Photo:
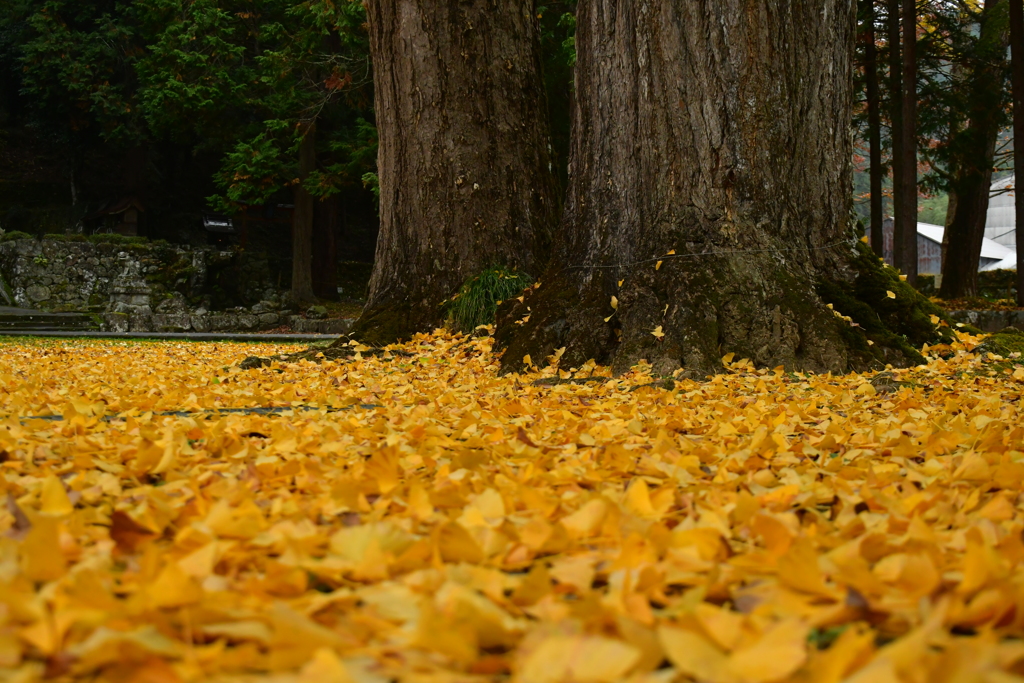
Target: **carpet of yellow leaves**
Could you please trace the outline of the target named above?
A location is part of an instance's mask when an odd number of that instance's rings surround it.
[[[621,378],[575,384],[534,385],[537,375],[498,378],[489,340],[436,334],[403,346],[414,356],[284,364],[249,371],[232,367],[246,355],[281,351],[253,346],[82,342],[0,344],[0,602],[0,681],[85,680],[157,683],[248,680],[341,683],[516,680],[526,683],[699,680],[712,683],[1024,681],[1024,498],[1023,369],[1012,359],[977,356],[970,336],[925,365],[872,384],[870,376],[806,376],[730,363],[729,373],[704,382],[680,381],[673,391],[652,385],[643,368]],[[277,415],[211,413],[250,406],[296,407]],[[577,376],[608,374],[587,366]]]

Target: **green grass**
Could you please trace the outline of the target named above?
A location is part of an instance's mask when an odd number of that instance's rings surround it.
[[[498,303],[520,294],[534,280],[527,274],[497,266],[488,269],[466,281],[458,292],[443,304],[451,328],[466,333],[472,332],[477,326],[494,323]]]

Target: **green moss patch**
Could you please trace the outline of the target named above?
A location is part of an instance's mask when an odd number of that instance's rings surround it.
[[[990,336],[975,348],[975,353],[994,353],[1001,356],[1007,357],[1015,353],[1024,354],[1024,332],[1014,327],[1008,327]]]
[[[941,308],[901,279],[894,269],[885,265],[866,244],[857,241],[857,254],[850,262],[856,276],[852,284],[828,280],[821,280],[817,286],[818,294],[837,311],[851,318],[864,333],[863,337],[852,328],[847,331],[847,341],[852,349],[873,356],[884,363],[884,348],[896,349],[914,363],[925,362],[919,351],[923,344],[949,343],[955,340],[947,316]],[[936,324],[933,320],[946,321],[947,326]]]

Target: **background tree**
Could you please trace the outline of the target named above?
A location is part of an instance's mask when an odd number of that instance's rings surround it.
[[[1024,140],[1024,2],[1020,0],[1008,0],[1012,53],[1013,132],[1015,141]],[[1024,241],[1019,232],[1016,242],[1017,265],[1016,280],[1017,306],[1024,306]],[[1015,225],[1024,227],[1024,199],[1019,192],[1019,182],[1015,177]],[[1024,172],[1024,144],[1015,144],[1013,154],[1015,172]]]
[[[889,94],[888,100],[890,143],[891,150],[894,263],[899,268],[901,264],[895,257],[896,245],[903,243],[905,230],[904,215],[905,195],[913,190],[905,186],[907,175],[903,170],[907,157],[904,136],[906,129],[903,123],[904,112],[903,55],[903,39],[901,35],[901,0],[887,0],[886,26],[887,25],[888,78]]]
[[[64,0],[47,0],[39,3],[18,3],[8,21],[21,20],[20,42],[16,52],[21,71],[21,92],[29,103],[34,125],[46,130],[63,153],[74,211],[78,202],[81,167],[86,153],[102,144],[120,159],[120,192],[144,198],[146,191],[146,156],[154,140],[140,106],[137,68],[148,41],[157,27],[143,7],[133,3],[77,3]]]
[[[732,350],[760,365],[823,371],[918,359],[915,351],[884,325],[894,325],[914,339],[935,335],[912,290],[881,270],[866,246],[855,250],[849,216],[852,149],[847,127],[852,111],[852,52],[856,27],[852,3],[842,2],[760,2],[755,10],[739,0],[608,2],[580,2],[577,19],[576,109],[567,202],[555,256],[539,287],[502,310],[497,338],[504,370],[517,370],[564,347],[563,366],[579,365],[592,357],[622,372],[644,357],[663,375],[682,365],[695,376],[720,368],[722,353]],[[897,292],[897,302],[887,298],[886,289]],[[876,307],[886,324],[866,304]]]
[[[901,129],[899,153],[901,157],[900,170],[902,195],[895,204],[894,263],[906,275],[909,283],[915,286],[918,269],[917,228],[918,216],[917,102],[917,0],[902,0],[902,72],[900,97],[901,109],[900,125]]]
[[[1006,0],[989,0],[976,14],[978,29],[977,38],[963,63],[966,120],[942,146],[948,162],[945,171],[950,192],[956,199],[947,218],[948,246],[943,262],[943,274],[939,296],[949,299],[975,295],[977,291],[977,274],[987,216],[998,135],[1007,118],[1005,113],[1007,64],[1006,51],[1009,40],[1007,6]]]
[[[477,0],[450,6],[426,1],[371,0],[367,4],[374,71],[377,120],[380,136],[379,159],[381,227],[367,305],[351,334],[372,342],[394,341],[442,323],[441,301],[456,292],[466,279],[493,265],[537,273],[545,262],[559,209],[557,186],[551,163],[544,91],[542,84],[536,7],[533,0],[509,0],[499,3]]]
[[[153,15],[166,15],[166,27],[152,46],[143,71],[145,102],[152,122],[169,130],[190,121],[204,137],[234,145],[216,178],[224,193],[210,199],[223,210],[233,212],[246,205],[267,203],[285,187],[293,190],[291,297],[298,304],[315,301],[314,281],[324,282],[326,274],[314,275],[314,263],[332,271],[337,265],[332,253],[314,262],[313,248],[318,211],[328,217],[318,223],[330,229],[333,197],[343,182],[359,182],[363,173],[352,174],[353,130],[364,131],[369,101],[361,89],[369,84],[369,66],[362,26],[365,19],[360,3],[270,1],[253,8],[247,2],[151,0]],[[335,299],[329,276],[319,295]],[[328,253],[334,243],[326,239]]]
[[[869,179],[870,207],[869,214],[870,244],[875,253],[881,256],[883,252],[883,177],[881,123],[881,100],[879,88],[876,36],[876,23],[875,0],[860,0],[859,10],[861,24],[862,68],[866,93],[867,133],[869,149]]]

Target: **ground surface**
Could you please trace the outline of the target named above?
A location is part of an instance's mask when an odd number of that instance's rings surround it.
[[[730,363],[731,375],[656,387],[642,370],[612,381],[586,367],[574,373],[581,383],[533,384],[541,375],[497,377],[489,340],[439,335],[407,343],[404,355],[239,370],[234,364],[249,355],[273,356],[297,348],[253,345],[78,341],[0,341],[0,482],[8,504],[0,510],[0,681],[89,680],[147,682],[255,680],[326,682],[519,680],[527,683],[700,680],[713,682],[976,681],[1024,681],[1023,429],[1020,403],[1024,362],[974,353],[970,336],[925,366],[882,376],[802,376]],[[254,406],[296,410],[274,414],[210,413]]]

